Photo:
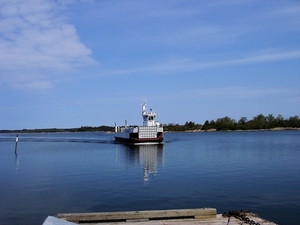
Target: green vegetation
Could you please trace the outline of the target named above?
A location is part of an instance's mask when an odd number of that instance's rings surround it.
[[[220,118],[215,121],[213,120],[209,122],[210,121],[205,121],[204,126],[203,124],[202,130],[216,129],[217,131],[228,130],[248,130],[267,129],[271,129],[279,127],[286,128],[300,128],[300,121],[299,116],[297,116],[289,117],[288,119],[284,119],[281,115],[279,115],[275,118],[271,113],[267,116],[262,115],[264,114],[260,114],[256,116],[251,120],[247,120],[246,116],[241,118],[237,123],[235,120],[228,117]]]
[[[284,119],[280,114],[276,118],[271,114],[265,116],[262,114],[255,116],[252,120],[248,120],[246,117],[242,117],[237,121],[227,116],[219,118],[215,121],[214,120],[208,121],[207,119],[203,125],[192,122],[187,122],[183,125],[175,124],[164,124],[164,131],[197,131],[201,130],[203,131],[214,130],[218,131],[235,130],[251,130],[272,129],[280,127],[283,128],[300,128],[300,121],[299,116],[295,116]]]
[[[164,130],[165,131],[188,131],[197,130],[201,130],[202,126],[201,124],[197,124],[193,122],[189,121],[191,122],[187,122],[183,125],[175,124],[172,123],[168,124],[163,124]]]
[[[278,115],[276,118],[271,114],[265,116],[262,114],[255,116],[252,120],[248,120],[246,117],[242,117],[237,121],[227,116],[219,118],[215,121],[214,120],[208,121],[207,119],[203,125],[195,123],[191,121],[187,122],[183,125],[175,124],[172,123],[168,124],[163,124],[164,131],[175,131],[179,132],[186,131],[203,131],[214,130],[218,131],[235,130],[250,130],[273,129],[278,127],[287,129],[292,128],[300,128],[300,121],[299,116],[293,116],[286,119],[283,118],[282,115]],[[106,126],[101,126],[95,127],[87,126],[83,126],[79,128],[74,128],[60,129],[56,128],[38,129],[9,130],[0,130],[0,133],[36,133],[63,132],[114,132],[114,126]]]

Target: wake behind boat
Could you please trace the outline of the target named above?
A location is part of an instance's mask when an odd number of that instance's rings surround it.
[[[142,108],[143,126],[128,126],[126,121],[125,126],[120,126],[115,125],[115,141],[121,143],[137,145],[142,144],[163,144],[163,126],[157,121],[156,120],[156,114],[151,108],[149,112],[146,111],[146,105],[144,101],[142,103]]]

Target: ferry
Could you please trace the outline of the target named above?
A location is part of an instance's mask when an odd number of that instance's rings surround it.
[[[146,104],[143,100],[142,105],[142,110],[143,126],[129,126],[127,125],[127,121],[125,121],[125,126],[119,126],[115,125],[115,141],[119,143],[129,144],[134,145],[159,144],[163,144],[164,137],[163,126],[157,121],[156,120],[156,114],[151,108],[149,112],[147,112],[146,108]]]

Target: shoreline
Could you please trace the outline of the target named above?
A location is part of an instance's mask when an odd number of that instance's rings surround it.
[[[195,130],[179,131],[164,131],[167,132],[192,132],[190,133],[197,132],[247,132],[254,131],[252,132],[261,131],[277,131],[294,130],[300,130],[300,128],[294,127],[274,127],[276,128],[266,129],[256,129],[236,130],[219,130],[215,129],[201,130]]]
[[[40,129],[34,130],[36,129],[28,130],[30,129],[22,130],[0,130],[0,134],[11,133],[9,134],[26,133],[74,133],[79,132],[77,133],[92,132],[100,132],[109,133],[107,134],[116,133],[113,131],[108,131],[102,130],[104,131],[94,130],[86,130],[86,131],[71,129],[65,128],[67,129],[49,129],[45,128],[47,129]],[[204,130],[198,129],[194,130],[176,131],[164,131],[164,133],[175,132],[184,132],[188,133],[205,132],[249,132],[268,131],[279,131],[296,130],[300,130],[300,128],[296,127],[274,127],[276,128],[264,129],[252,129],[240,130],[242,129],[234,130],[222,130],[212,129]]]

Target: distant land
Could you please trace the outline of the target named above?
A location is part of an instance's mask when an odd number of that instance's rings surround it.
[[[255,116],[252,120],[248,120],[246,117],[242,117],[237,121],[227,116],[210,121],[206,120],[203,125],[190,121],[182,125],[171,123],[167,124],[163,124],[164,128],[164,131],[169,132],[175,131],[182,132],[189,132],[217,131],[230,131],[263,130],[300,130],[300,121],[299,116],[292,116],[286,119],[279,115],[275,117],[271,114],[265,116],[262,114]],[[34,129],[10,130],[0,130],[0,133],[39,133],[62,132],[114,132],[114,126],[109,126],[104,125],[96,127],[88,126],[83,126],[79,128],[56,128]]]
[[[31,129],[13,130],[0,130],[0,133],[45,133],[64,132],[110,132],[114,131],[114,128],[115,127],[102,125],[102,126],[95,127],[89,126],[83,126],[79,128],[51,128],[35,129]]]

